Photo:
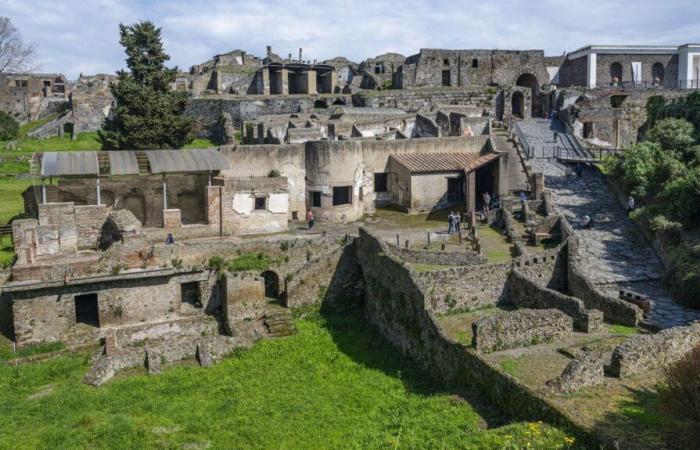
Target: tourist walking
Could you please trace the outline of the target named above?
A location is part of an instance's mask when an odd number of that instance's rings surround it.
[[[574,170],[578,179],[580,180],[582,177],[583,170],[583,166],[579,163],[577,163]]]
[[[311,209],[310,209],[307,211],[306,218],[308,225],[309,230],[311,230],[313,228],[315,221],[314,215]]]
[[[167,245],[172,245],[176,242],[172,233],[168,233],[165,243]]]
[[[460,231],[461,221],[461,217],[459,212],[456,212],[454,216],[454,231],[457,233],[461,232]]]
[[[451,211],[448,216],[448,234],[452,234],[454,232],[455,222],[454,211]]]
[[[633,197],[631,196],[629,196],[627,203],[627,217],[630,217],[631,212],[635,209],[635,201]]]
[[[483,195],[483,209],[485,218],[489,216],[488,215],[490,210],[491,201],[491,197],[489,193],[485,192]]]

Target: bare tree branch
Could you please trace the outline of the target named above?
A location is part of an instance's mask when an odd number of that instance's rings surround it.
[[[34,46],[24,42],[20,33],[12,24],[10,19],[6,17],[0,17],[0,74],[7,73],[27,72],[34,69],[33,61],[35,54]]]

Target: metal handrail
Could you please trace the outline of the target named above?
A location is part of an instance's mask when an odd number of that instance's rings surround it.
[[[514,123],[512,127],[522,146],[525,153],[526,158],[531,160],[533,156],[528,142],[524,134],[519,125],[518,121],[512,122],[510,123]]]

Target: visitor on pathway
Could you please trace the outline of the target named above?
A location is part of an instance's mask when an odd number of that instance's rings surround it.
[[[489,213],[490,209],[491,201],[491,197],[487,190],[483,195],[483,208],[484,216],[487,217]]]
[[[493,197],[491,205],[493,210],[496,210],[500,208],[500,200],[497,194],[495,192]]]
[[[524,192],[520,192],[519,197],[521,205],[521,208],[524,214],[526,207],[527,197]]]
[[[581,221],[581,227],[586,229],[591,228],[592,228],[593,224],[593,220],[588,214],[584,215]]]
[[[175,243],[175,241],[174,237],[172,233],[168,233],[165,243],[167,245],[171,245]]]
[[[308,225],[309,230],[313,228],[315,221],[314,215],[312,211],[310,209],[307,211],[306,218]]]
[[[553,143],[555,143],[556,145],[558,138],[559,134],[558,131],[554,131],[553,138]]]
[[[633,197],[631,196],[629,196],[627,203],[627,216],[629,217],[631,212],[635,209],[635,201]]]
[[[457,234],[458,233],[460,232],[461,218],[460,213],[458,212],[456,212],[454,216],[454,230]]]
[[[583,170],[583,166],[579,163],[577,163],[574,170],[576,174],[578,179],[581,179],[582,177]]]
[[[451,211],[448,216],[448,234],[452,234],[454,232],[455,224],[455,219],[454,215],[455,215],[454,211]]]

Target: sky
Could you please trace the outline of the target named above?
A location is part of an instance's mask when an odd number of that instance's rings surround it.
[[[300,47],[304,48],[304,59],[321,60],[343,55],[356,62],[390,51],[408,55],[417,53],[420,48],[481,49],[543,49],[547,55],[557,55],[591,44],[669,44],[700,43],[700,0],[609,0],[605,1],[553,0],[526,1],[402,0],[235,0],[0,0],[0,16],[8,16],[26,41],[33,43],[41,72],[62,73],[74,80],[79,74],[112,73],[125,67],[123,50],[118,43],[118,24],[150,20],[161,27],[165,47],[171,58],[170,65],[184,69],[207,60],[214,55],[235,49],[241,49],[258,56],[265,56],[266,45],[271,45],[274,52],[284,57],[290,53],[296,56]]]

